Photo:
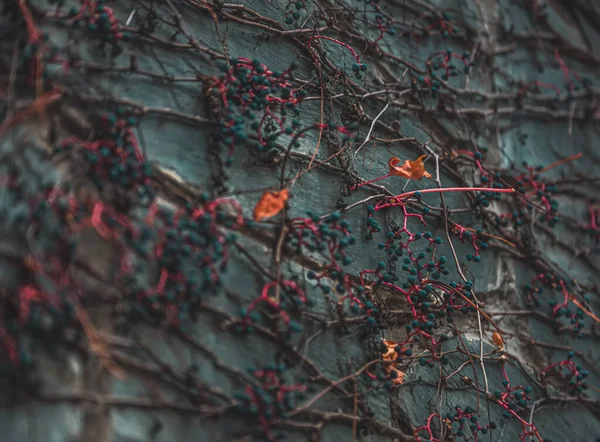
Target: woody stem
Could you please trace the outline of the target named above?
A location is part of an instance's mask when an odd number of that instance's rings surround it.
[[[387,178],[393,175],[390,173],[387,174],[368,181],[366,181],[357,185],[353,186],[350,190],[354,190],[368,184]]]

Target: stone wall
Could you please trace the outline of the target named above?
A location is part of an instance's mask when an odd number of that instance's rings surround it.
[[[291,441],[568,440],[595,441],[600,434],[597,320],[599,211],[595,195],[598,158],[597,70],[600,63],[600,11],[594,3],[576,0],[312,1],[253,0],[234,3],[206,0],[83,1],[3,0],[1,67],[2,122],[0,126],[2,303],[0,307],[1,441],[271,441],[281,437]],[[268,196],[281,206],[260,220],[255,209]],[[491,190],[437,192],[437,188],[490,187]],[[419,156],[431,177],[418,179]]]

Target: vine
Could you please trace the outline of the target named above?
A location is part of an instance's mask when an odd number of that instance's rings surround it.
[[[589,78],[600,62],[596,56],[566,40],[551,24],[552,8],[537,1],[502,2],[495,18],[474,3],[470,13],[449,5],[434,6],[420,1],[274,1],[261,4],[138,0],[128,5],[108,0],[54,1],[12,0],[2,12],[14,33],[0,51],[1,138],[8,147],[0,160],[2,228],[15,237],[0,248],[1,258],[15,268],[0,288],[0,372],[5,400],[95,401],[117,407],[171,409],[222,422],[232,417],[246,429],[221,428],[219,435],[228,440],[279,440],[299,432],[312,441],[327,439],[325,428],[333,422],[346,425],[353,442],[370,433],[402,441],[509,440],[549,442],[551,435],[540,409],[571,403],[597,411],[596,354],[580,349],[597,341],[597,298],[598,206],[591,196],[597,179],[582,172],[595,155],[583,143],[585,128],[597,126],[597,91]],[[123,398],[93,392],[51,393],[44,388],[44,352],[65,364],[65,351],[99,359],[103,370],[122,381],[138,372],[181,395],[182,400]],[[150,330],[170,336],[199,354],[219,372],[210,380],[202,367],[171,364],[147,341]],[[547,146],[520,131],[548,120],[565,126],[571,148]],[[427,391],[427,401],[406,418],[409,388]],[[538,69],[518,74],[516,55],[527,53]],[[532,336],[541,322],[554,333],[547,343]],[[193,132],[194,139],[160,127],[164,121]],[[570,265],[558,264],[549,244],[570,255]],[[515,16],[528,21],[528,31],[507,25]],[[500,262],[498,288],[493,290],[489,273]],[[12,135],[29,131],[21,153]],[[35,152],[39,170],[30,171],[28,152]],[[94,266],[104,259],[111,270],[103,274]],[[280,46],[292,48],[280,58],[271,56]],[[201,325],[211,328],[211,339],[197,333]],[[508,136],[516,127],[520,135],[516,144]],[[165,97],[185,96],[187,105]]]

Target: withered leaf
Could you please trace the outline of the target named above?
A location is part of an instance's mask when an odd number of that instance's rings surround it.
[[[268,191],[264,192],[254,209],[254,220],[258,222],[276,215],[284,208],[289,197],[289,193],[287,189],[284,189],[280,191]]]
[[[420,180],[424,177],[431,178],[431,176],[425,169],[423,161],[426,155],[422,155],[414,161],[409,160],[405,160],[401,166],[397,165],[402,161],[397,157],[392,157],[388,162],[389,169],[391,175],[401,176],[410,179]]]

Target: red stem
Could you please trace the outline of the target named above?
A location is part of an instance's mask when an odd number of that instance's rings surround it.
[[[495,193],[514,193],[515,189],[512,188],[508,189],[501,189],[503,188],[496,189],[480,187],[454,187],[452,188],[436,188],[412,191],[403,193],[392,198],[399,199],[412,196],[418,192],[422,194],[429,193],[461,192],[476,191],[491,191]]]

